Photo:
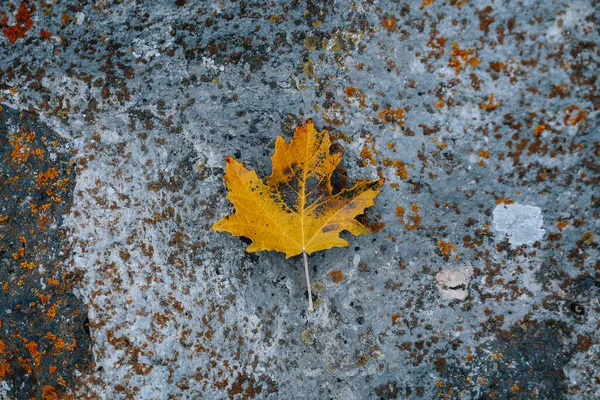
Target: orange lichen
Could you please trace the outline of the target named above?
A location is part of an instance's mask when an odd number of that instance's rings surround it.
[[[401,316],[401,314],[397,313],[393,314],[392,313],[391,319],[393,324],[399,324],[399,321],[398,321]]]
[[[21,132],[17,134],[9,136],[9,142],[12,147],[12,150],[10,156],[14,164],[18,165],[22,163],[27,162],[30,156],[35,155],[42,161],[44,152],[42,149],[34,149],[25,143],[31,143],[35,138],[35,134],[32,132]]]
[[[339,270],[333,270],[329,272],[329,276],[332,283],[337,284],[338,284],[343,280],[344,276],[344,274]]]
[[[466,68],[468,66],[475,67],[480,64],[480,60],[473,55],[474,51],[473,49],[461,49],[455,41],[453,41],[452,46],[453,49],[450,54],[451,58],[448,64],[455,69],[455,74],[458,75],[462,69]]]
[[[415,204],[411,204],[411,211],[415,214],[408,217],[408,218],[411,223],[406,224],[405,219],[405,211],[403,207],[399,206],[396,207],[396,214],[399,218],[400,223],[405,226],[406,230],[410,230],[409,231],[417,229],[420,225],[421,219],[420,215],[418,214],[419,206]]]
[[[537,125],[534,129],[534,136],[539,136],[544,130],[545,132],[546,127],[543,125]]]
[[[478,154],[479,157],[485,158],[489,158],[490,153],[482,149],[481,149]]]
[[[444,102],[445,101],[442,100],[438,101],[436,104],[435,102],[435,107],[440,108],[444,106]]]
[[[52,278],[48,278],[47,282],[48,282],[49,286],[50,285],[58,286],[59,282],[58,280]]]
[[[14,44],[19,39],[26,37],[25,33],[33,27],[33,22],[31,19],[31,12],[35,11],[34,5],[31,10],[27,9],[26,3],[22,1],[15,16],[15,25],[5,27],[2,30],[3,35],[8,39],[10,44]]]
[[[41,354],[39,351],[39,346],[36,342],[30,341],[25,344],[25,346],[29,351],[35,362],[38,366],[41,365]]]
[[[561,230],[568,226],[569,225],[569,221],[567,220],[559,220],[556,225]]]
[[[25,269],[34,269],[36,268],[36,264],[33,262],[28,262],[24,261],[20,263],[20,266]]]
[[[404,180],[408,179],[408,173],[406,169],[406,164],[403,162],[399,160],[393,160],[387,157],[386,156],[383,160],[383,164],[386,168],[393,167],[396,169],[395,175],[400,177]]]
[[[66,345],[65,348],[65,350],[72,351],[74,350],[77,344],[77,340],[75,339],[73,339],[73,341],[70,345]]]
[[[46,171],[43,171],[39,173],[36,179],[36,183],[38,186],[47,185],[50,180],[56,179],[59,175],[57,170],[53,166]]]
[[[0,379],[4,379],[11,371],[11,368],[6,359],[1,359],[0,362]]]
[[[564,125],[568,126],[572,126],[577,124],[585,120],[587,116],[585,109],[581,109],[576,105],[573,104],[565,108],[565,116],[563,121]],[[570,117],[574,111],[578,111],[577,115]]]
[[[47,40],[51,38],[52,37],[52,33],[48,31],[41,29],[40,32],[40,38],[43,40]]]
[[[494,93],[491,93],[488,100],[488,104],[482,103],[480,103],[480,108],[481,108],[487,111],[491,111],[499,107],[502,103],[500,100],[500,102],[494,103]]]
[[[446,242],[438,240],[437,244],[440,250],[443,255],[448,255],[452,252],[456,251],[456,248],[454,244],[450,242]]]
[[[514,204],[514,201],[510,200],[507,196],[505,196],[501,198],[496,198],[496,204]]]
[[[65,346],[64,340],[62,338],[58,338],[55,342],[54,344],[54,348],[57,349],[63,349]]]
[[[395,110],[389,109],[385,109],[378,112],[378,115],[381,121],[387,123],[394,123],[399,126],[404,126],[405,121],[405,117],[404,110],[399,107]]]
[[[382,27],[386,29],[389,33],[391,33],[395,31],[397,22],[395,18],[392,16],[383,19],[382,23]]]
[[[396,216],[398,216],[402,221],[402,223],[404,218],[405,212],[404,208],[400,206],[396,206]]]
[[[48,310],[47,315],[52,318],[56,316],[56,313],[58,306],[59,305],[55,304]]]
[[[45,385],[42,389],[42,400],[52,400],[59,399],[59,396],[56,391],[55,388],[49,385]]]
[[[432,5],[433,1],[434,0],[423,0],[422,3],[422,7],[424,7]]]
[[[399,160],[395,160],[393,165],[396,169],[396,175],[401,177],[401,178],[405,180],[408,179],[408,172],[407,172],[405,167],[405,163]]]
[[[450,0],[450,4],[455,5],[460,9],[462,8],[462,6],[466,4],[468,0]]]

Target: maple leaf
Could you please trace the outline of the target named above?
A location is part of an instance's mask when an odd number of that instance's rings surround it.
[[[353,187],[333,194],[330,178],[342,158],[341,154],[329,154],[331,143],[328,131],[317,132],[311,119],[304,124],[296,128],[294,137],[288,145],[281,136],[277,138],[272,159],[272,174],[266,178],[266,185],[254,170],[248,170],[239,162],[230,156],[226,158],[227,166],[224,178],[229,191],[227,198],[234,204],[236,212],[224,218],[212,226],[212,230],[228,232],[235,236],[245,236],[253,241],[246,251],[251,252],[273,250],[285,253],[287,258],[303,253],[309,296],[309,311],[313,311],[306,255],[334,247],[346,247],[349,243],[338,235],[343,231],[348,231],[356,236],[371,232],[355,218],[373,205],[383,183],[383,179],[373,181],[361,180]]]

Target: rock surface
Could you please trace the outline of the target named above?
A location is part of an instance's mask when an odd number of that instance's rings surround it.
[[[0,398],[105,398],[109,399],[232,398],[314,399],[493,398],[600,398],[599,273],[600,167],[598,4],[590,0],[568,2],[433,0],[419,2],[331,1],[232,2],[75,0],[55,2],[0,3],[0,196]],[[309,118],[332,134],[335,150],[345,154],[334,183],[338,188],[359,178],[387,179],[381,194],[362,220],[374,233],[350,238],[350,247],[319,252],[309,258],[317,312],[307,313],[302,260],[275,253],[245,253],[245,241],[209,230],[213,223],[231,211],[222,177],[227,154],[235,157],[262,176],[267,176],[276,136],[290,140],[295,127]]]

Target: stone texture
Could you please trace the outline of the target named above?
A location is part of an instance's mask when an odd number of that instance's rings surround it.
[[[192,398],[390,398],[600,398],[598,321],[600,288],[598,238],[600,213],[599,176],[598,5],[591,0],[569,2],[430,0],[420,2],[330,1],[287,2],[95,1],[0,3],[0,101],[5,113],[26,112],[57,142],[38,145],[57,159],[25,167],[22,189],[14,188],[9,157],[2,158],[2,197],[0,296],[2,356],[26,353],[16,331],[47,353],[30,359],[31,372],[1,369],[0,397],[147,399]],[[273,253],[246,254],[244,240],[210,231],[210,225],[231,211],[222,177],[225,155],[232,155],[263,176],[268,174],[275,137],[291,138],[295,126],[310,118],[334,136],[334,150],[345,154],[334,183],[339,188],[360,177],[387,179],[381,194],[362,219],[375,233],[351,239],[351,246],[317,253],[308,259],[317,289],[316,313],[307,314],[302,260]],[[39,217],[25,207],[46,195],[33,184],[56,161],[60,179],[70,176],[63,202],[49,206],[50,229],[26,240],[36,265],[26,269],[11,254],[18,250],[22,228]],[[494,227],[494,211],[519,205],[534,206],[544,235],[530,234],[531,224],[512,225],[509,237]],[[435,278],[439,271],[473,267],[464,300],[442,297]],[[60,354],[77,366],[49,372],[47,331],[78,337],[78,348]],[[26,131],[16,125],[2,126],[2,151],[12,152],[6,138]],[[46,304],[34,299],[52,290],[45,279],[55,275],[61,289]],[[46,316],[56,300],[58,326]],[[343,280],[332,282],[330,271],[343,273]],[[42,314],[35,324],[29,311]],[[86,341],[86,312],[91,342]]]

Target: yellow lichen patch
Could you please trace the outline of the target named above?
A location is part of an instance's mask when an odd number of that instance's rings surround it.
[[[454,244],[450,242],[446,242],[438,240],[437,244],[443,256],[444,255],[448,255],[453,252],[457,250]]]
[[[594,240],[594,236],[593,232],[589,231],[585,231],[581,236],[581,239],[584,243],[588,245],[592,244]]]
[[[405,121],[405,117],[404,110],[399,107],[395,110],[391,109],[385,109],[378,112],[378,116],[381,122],[387,123],[391,123],[395,124],[399,126],[404,126]]]
[[[494,102],[494,93],[491,93],[488,99],[488,103],[480,103],[480,108],[481,108],[487,111],[491,111],[499,107],[502,103],[501,101],[499,102]]]
[[[308,50],[316,50],[320,47],[321,43],[320,39],[316,36],[309,36],[304,39],[304,47]]]

